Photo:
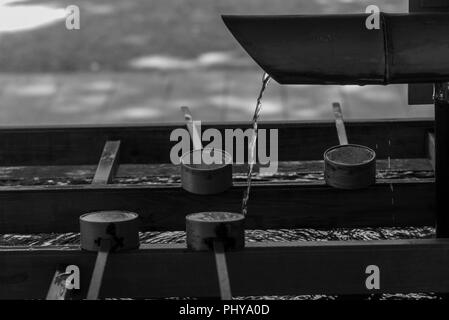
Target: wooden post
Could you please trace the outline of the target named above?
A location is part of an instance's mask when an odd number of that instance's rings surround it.
[[[439,238],[449,238],[449,160],[449,82],[443,83],[436,83],[434,92],[435,108],[435,166],[436,188],[436,236]]]

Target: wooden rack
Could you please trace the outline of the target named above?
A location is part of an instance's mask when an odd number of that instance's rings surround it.
[[[234,188],[222,194],[213,196],[199,196],[187,193],[180,187],[178,167],[169,163],[169,150],[177,142],[170,142],[170,133],[184,124],[168,125],[30,128],[4,128],[0,130],[0,179],[9,185],[0,187],[0,233],[46,233],[79,232],[78,216],[86,212],[111,209],[136,211],[142,218],[142,230],[185,230],[185,214],[207,210],[239,211],[244,187],[244,166],[234,166]],[[377,152],[378,177],[376,185],[364,190],[347,191],[330,188],[321,180],[323,151],[338,143],[333,122],[265,122],[261,127],[279,129],[279,172],[275,175],[256,179],[252,192],[246,229],[261,229],[313,227],[325,228],[435,225],[435,180],[433,175],[435,142],[433,135],[434,120],[429,119],[408,120],[364,120],[347,122],[347,130],[354,143],[365,145]],[[228,253],[229,272],[235,295],[345,294],[440,292],[449,292],[447,269],[449,263],[449,240],[441,239],[422,240],[299,242],[277,243],[248,243],[244,251]],[[187,251],[184,245],[168,244],[164,245],[142,245],[139,250],[111,255],[104,279],[101,295],[105,297],[166,297],[170,296],[207,297],[219,295],[212,254]],[[0,247],[0,298],[45,298],[50,283],[61,265],[74,264],[81,269],[81,288],[75,297],[85,297],[96,254],[81,251],[78,246],[28,247]],[[379,290],[368,290],[365,286],[365,267],[373,264],[381,267],[381,286]],[[250,127],[248,123],[202,125],[204,130],[213,126],[219,130]],[[77,184],[57,185],[67,180],[77,180]],[[36,177],[47,183],[36,185]]]

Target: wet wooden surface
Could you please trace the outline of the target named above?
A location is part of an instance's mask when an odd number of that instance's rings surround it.
[[[95,171],[95,166],[28,167],[0,168],[1,183],[0,190],[0,233],[76,232],[79,228],[78,217],[84,213],[101,210],[127,210],[139,213],[142,220],[142,230],[184,230],[184,216],[190,213],[213,210],[240,212],[241,202],[246,183],[246,166],[234,167],[234,187],[224,193],[205,197],[188,193],[180,187],[179,167],[167,165],[123,165],[118,168],[117,175],[109,185],[89,185]],[[249,216],[246,227],[256,229],[310,227],[324,228],[374,226],[411,226],[432,225],[434,221],[434,175],[429,159],[392,159],[378,161],[377,184],[367,189],[348,191],[335,189],[325,185],[322,171],[323,167],[322,161],[300,162],[283,162],[279,164],[279,171],[272,175],[256,175],[249,205]]]
[[[24,166],[0,167],[0,186],[65,185],[71,185],[90,184],[96,171],[96,166],[90,165],[67,165],[63,166]],[[110,182],[114,184],[174,185],[180,185],[180,167],[170,164],[123,164],[118,166],[116,174]],[[255,166],[255,173],[254,182],[296,181],[305,183],[323,180],[323,160],[316,161],[287,161],[278,163],[278,170],[275,174],[258,175],[258,165]],[[377,161],[378,178],[429,178],[433,177],[431,162],[425,158],[420,159],[394,159]],[[233,178],[235,182],[244,182],[246,178],[247,165],[233,165]]]

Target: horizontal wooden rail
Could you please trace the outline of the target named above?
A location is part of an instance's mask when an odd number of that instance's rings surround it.
[[[60,166],[30,166],[0,167],[0,185],[10,186],[15,185],[53,185],[58,183],[65,184],[90,184],[98,170],[98,166],[92,165],[62,165]],[[138,183],[155,184],[180,184],[180,167],[172,164],[126,164],[118,165],[114,177],[109,183],[123,183],[134,184]],[[254,180],[259,181],[263,178],[263,181],[284,180],[291,181],[299,180],[304,182],[308,180],[314,181],[324,178],[324,161],[298,161],[278,162],[277,167],[277,172],[271,175],[255,176]],[[377,160],[376,165],[379,177],[386,176],[405,176],[409,174],[418,176],[423,175],[433,176],[433,167],[430,159],[390,159],[388,160]],[[233,165],[234,180],[246,181],[247,165]],[[253,170],[257,174],[259,170],[257,164]],[[429,158],[433,156],[429,154]]]
[[[170,125],[71,127],[35,128],[0,128],[0,166],[47,165],[80,164],[96,164],[101,155],[103,147],[108,140],[121,140],[120,162],[137,164],[142,163],[170,163],[170,151],[175,142],[170,142],[170,133],[177,128],[184,128],[184,123]],[[423,158],[427,156],[427,133],[433,129],[433,119],[417,120],[390,120],[371,120],[347,121],[346,126],[350,142],[369,146],[376,151],[378,158]],[[319,122],[264,122],[258,127],[268,129],[278,129],[279,151],[279,161],[304,160],[317,160],[322,159],[324,151],[338,142],[334,121]],[[203,131],[209,128],[216,128],[223,132],[224,129],[249,128],[250,122],[222,124],[206,123],[202,126]]]
[[[142,230],[185,230],[184,219],[186,214],[210,210],[239,212],[245,183],[241,181],[225,193],[209,196],[201,196],[188,193],[179,186],[105,185],[100,186],[92,185],[66,186],[0,187],[0,233],[75,232],[79,230],[78,217],[84,213],[97,210],[130,210],[138,213],[142,220]],[[302,183],[256,183],[252,191],[246,228],[254,229],[310,227],[325,228],[348,227],[410,226],[434,225],[434,183],[432,177],[423,179],[381,179],[373,186],[367,189],[350,191],[334,189],[325,185],[322,181]]]
[[[449,239],[429,239],[423,240],[309,242],[269,243],[248,243],[243,251],[226,253],[234,296],[257,295],[343,294],[439,292],[449,292]],[[187,251],[183,245],[142,245],[140,250],[110,255],[100,296],[105,297],[209,297],[219,295],[213,253]],[[60,264],[72,264],[79,267],[81,278],[80,289],[85,295],[95,259],[95,253],[82,252],[76,247],[9,247],[2,247],[0,251],[0,299],[44,298],[56,266]],[[380,283],[379,289],[368,290],[365,283],[368,276],[366,270],[369,265],[378,266]]]

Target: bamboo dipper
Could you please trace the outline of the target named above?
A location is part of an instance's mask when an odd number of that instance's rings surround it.
[[[345,189],[358,189],[365,188],[375,183],[376,177],[376,155],[373,150],[365,146],[354,144],[349,144],[346,133],[341,108],[339,103],[335,102],[333,105],[334,116],[340,145],[332,147],[326,150],[324,154],[324,176],[327,184],[336,188]]]
[[[87,296],[87,300],[97,300],[100,292],[103,277],[109,253],[113,252],[130,250],[139,248],[138,221],[138,214],[124,211],[99,211],[85,214],[80,217],[80,236],[81,248],[85,250],[98,252],[88,291]]]
[[[214,252],[220,292],[221,300],[230,300],[232,295],[226,259],[226,251],[231,250],[238,250],[243,249],[245,244],[244,227],[244,222],[245,218],[242,214],[226,212],[202,212],[190,214],[186,216],[186,238],[188,250],[201,251],[213,250]]]
[[[224,192],[232,186],[232,158],[229,153],[221,149],[203,148],[201,141],[201,133],[198,127],[198,121],[194,121],[189,108],[184,106],[180,108],[183,111],[186,122],[193,144],[193,150],[185,153],[181,158],[181,182],[183,189],[191,193],[203,195],[214,194]]]

